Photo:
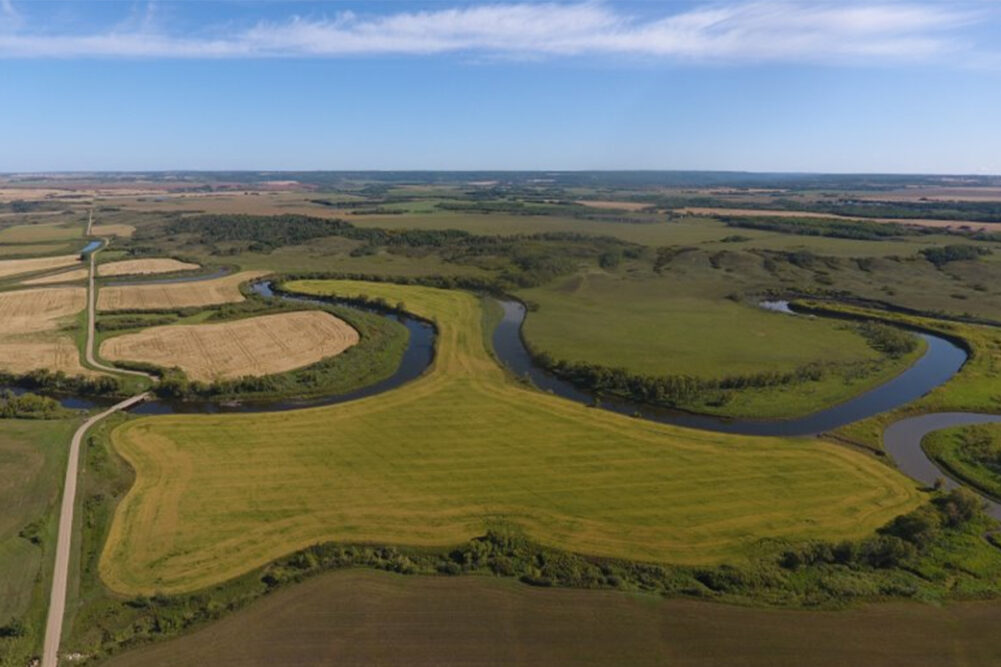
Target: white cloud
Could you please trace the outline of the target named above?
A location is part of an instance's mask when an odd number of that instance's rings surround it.
[[[88,34],[51,34],[29,30],[26,25],[0,32],[0,57],[140,57],[165,58],[282,57],[330,57],[371,54],[402,54],[415,55],[453,53],[514,57],[612,55],[664,58],[689,61],[775,61],[800,62],[924,60],[950,53],[972,53],[973,45],[964,42],[960,28],[981,18],[978,14],[950,8],[949,4],[808,4],[769,0],[748,3],[708,5],[685,11],[639,18],[602,3],[562,4],[494,4],[369,16],[345,12],[328,19],[291,18],[283,22],[262,22],[249,28],[210,31],[196,37],[173,34],[156,28],[151,20],[128,22],[104,32]],[[18,15],[8,0],[0,0],[0,16],[10,15],[12,26]]]

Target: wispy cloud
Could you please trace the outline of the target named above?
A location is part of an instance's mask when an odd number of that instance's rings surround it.
[[[577,4],[501,4],[465,6],[427,11],[363,16],[344,11],[331,18],[292,17],[282,22],[261,22],[249,27],[204,28],[197,37],[174,33],[150,20],[130,21],[102,31],[85,34],[53,34],[27,26],[9,0],[0,0],[0,17],[8,17],[6,30],[0,30],[0,57],[138,57],[161,58],[328,57],[375,54],[426,55],[448,53],[516,57],[610,55],[648,57],[688,61],[877,62],[927,60],[950,54],[975,52],[961,28],[982,18],[978,12],[960,10],[946,3],[828,4],[786,2],[779,0],[709,5],[657,15],[632,16],[611,5],[592,2]]]

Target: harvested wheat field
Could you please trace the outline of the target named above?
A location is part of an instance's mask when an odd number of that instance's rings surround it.
[[[135,230],[135,226],[119,223],[111,223],[107,224],[94,224],[91,228],[91,234],[95,236],[108,236],[131,237]]]
[[[86,290],[82,287],[61,287],[55,288],[23,290],[0,293],[0,368],[11,372],[22,373],[37,369],[61,370],[71,375],[91,373],[80,364],[79,353],[71,334],[57,331],[86,307]]]
[[[89,269],[85,268],[80,268],[23,281],[21,284],[30,286],[41,285],[46,285],[86,280],[89,274]]]
[[[359,332],[342,320],[320,310],[267,315],[217,324],[161,326],[108,339],[101,346],[101,354],[105,359],[117,361],[131,360],[152,363],[165,367],[180,367],[192,379],[206,381],[279,373],[313,363],[321,359],[339,354],[359,341]]]
[[[0,260],[0,278],[71,266],[80,263],[80,255],[73,254],[52,257]]]
[[[97,375],[80,364],[79,351],[69,335],[48,336],[49,340],[32,340],[8,341],[0,336],[0,367],[5,371],[19,374],[41,369],[53,371],[62,371],[68,375]]]
[[[98,276],[106,277],[128,275],[170,273],[174,272],[194,270],[201,268],[198,264],[184,262],[171,258],[149,258],[143,259],[116,261],[98,265],[97,270]]]
[[[58,328],[62,320],[74,316],[86,307],[86,290],[82,287],[60,287],[52,288],[0,292],[0,336],[4,336],[51,331]]]
[[[97,304],[100,311],[133,310],[161,310],[204,306],[244,301],[239,289],[240,284],[261,276],[267,275],[268,271],[245,271],[216,279],[199,281],[145,285],[129,285],[105,287],[99,291]]]

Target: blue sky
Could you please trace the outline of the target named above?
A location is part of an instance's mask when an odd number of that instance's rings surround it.
[[[204,169],[710,169],[770,171],[1001,173],[1001,3],[797,3],[774,0],[751,2],[433,2],[55,2],[0,0],[0,171]]]

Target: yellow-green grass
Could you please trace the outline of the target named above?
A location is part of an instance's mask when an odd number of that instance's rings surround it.
[[[745,559],[771,537],[791,540],[859,537],[921,502],[914,485],[890,468],[848,449],[806,439],[752,438],[685,430],[593,409],[521,386],[496,365],[484,345],[481,303],[469,292],[347,281],[294,281],[286,287],[307,294],[382,297],[438,324],[437,354],[430,372],[396,391],[339,405],[277,413],[148,417],[128,422],[112,432],[112,444],[136,471],[136,482],[118,507],[100,562],[101,576],[112,589],[127,594],[193,590],[226,580],[295,549],[326,540],[436,546],[456,544],[499,522],[518,524],[539,542],[583,553],[661,562],[706,563]]]
[[[74,239],[82,236],[84,229],[83,225],[78,222],[74,222],[70,224],[60,223],[47,223],[16,225],[0,230],[0,243],[28,243],[33,244]]]
[[[927,454],[952,476],[995,498],[1001,499],[1001,474],[997,462],[1001,457],[1001,428],[995,423],[945,429],[928,434],[922,442],[922,446]]]
[[[76,424],[73,420],[48,421],[11,419],[0,421],[0,544],[0,624],[6,624],[12,617],[20,619],[36,631],[41,625],[47,593],[44,584],[49,574],[46,554],[52,554],[56,522],[56,510],[65,463],[66,445]],[[38,636],[33,632],[19,639],[0,639],[0,658],[5,655],[26,658],[21,664],[26,664]],[[41,546],[18,534],[34,522],[38,531],[25,531],[27,537],[36,534]]]

